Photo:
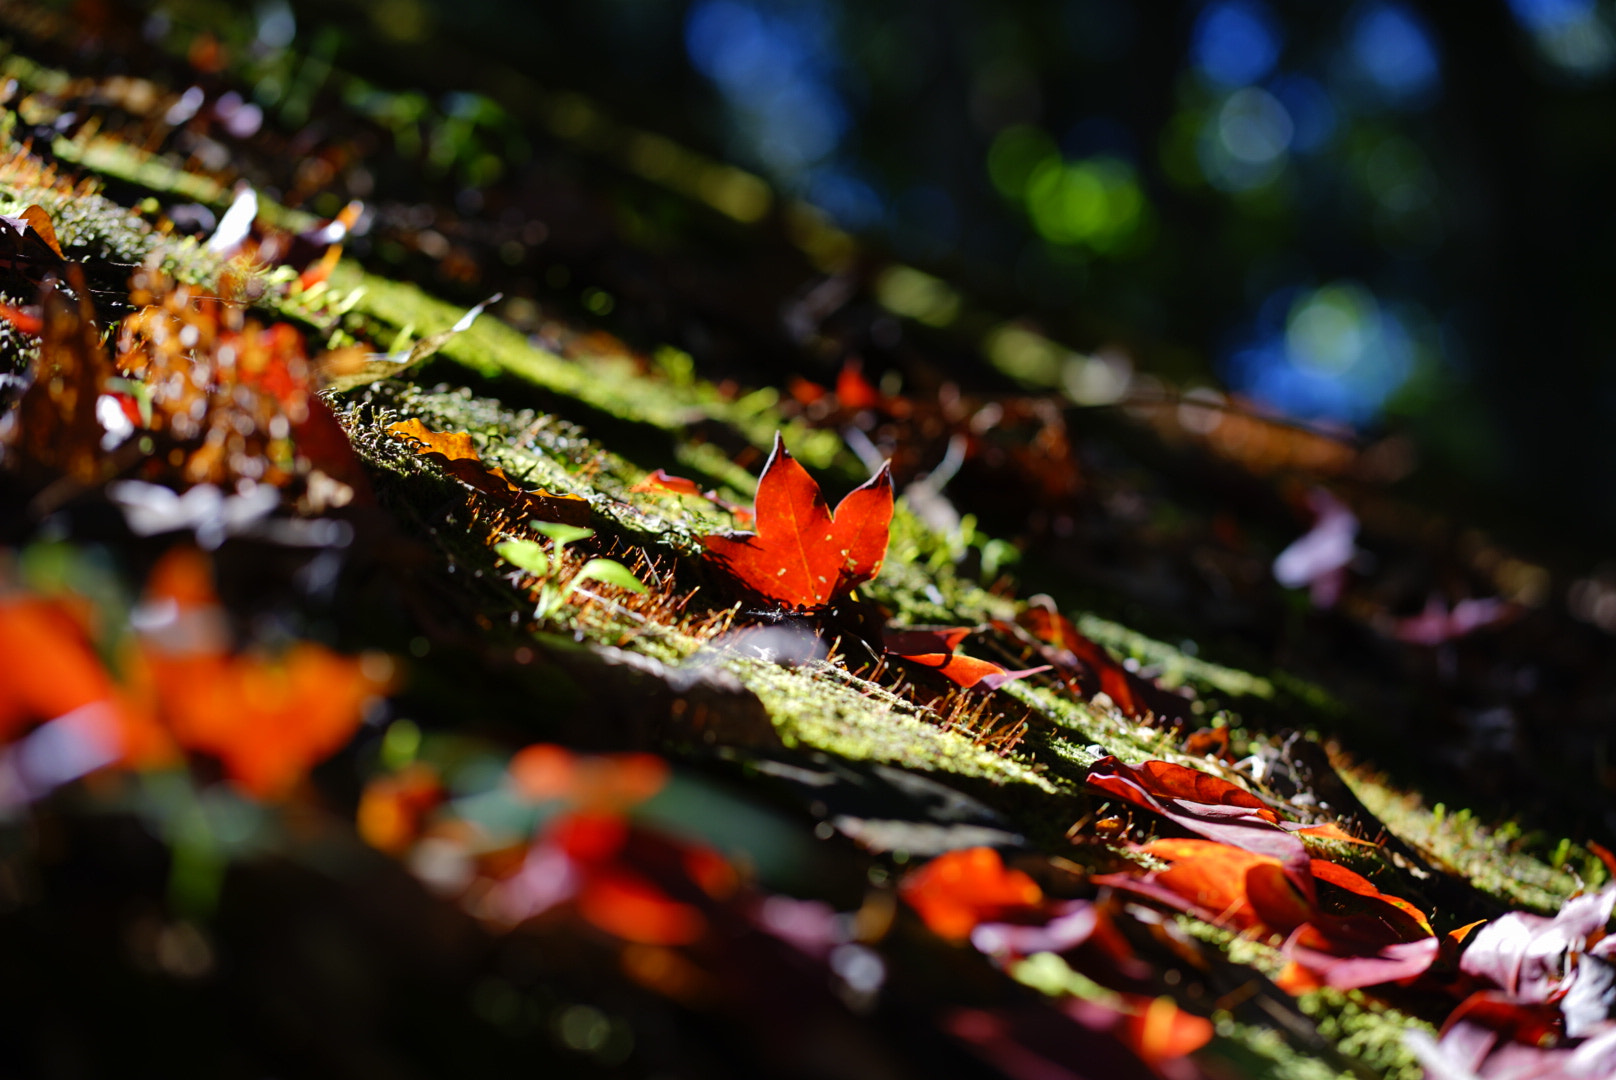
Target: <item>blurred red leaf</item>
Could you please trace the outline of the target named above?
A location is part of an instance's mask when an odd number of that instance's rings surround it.
[[[587,880],[576,898],[578,913],[594,926],[624,940],[644,945],[684,945],[696,941],[705,932],[706,920],[696,908],[672,899],[650,882],[636,874],[614,868],[597,870]]]
[[[885,556],[894,498],[890,472],[886,466],[843,500],[832,514],[815,481],[789,453],[777,433],[774,449],[760,477],[755,507],[757,531],[751,534],[711,535],[701,538],[710,557],[719,560],[743,585],[779,605],[789,607],[821,607],[876,575]]]
[[[887,399],[863,374],[860,360],[850,358],[844,364],[838,375],[835,388],[837,403],[844,409],[852,411],[884,407]]]
[[[42,332],[43,326],[42,316],[36,311],[31,311],[26,308],[0,303],[0,317],[13,325],[16,329],[25,334],[36,336]]]
[[[906,876],[900,887],[900,894],[935,934],[953,940],[964,940],[979,922],[1000,917],[1009,911],[1038,904],[1044,895],[1039,887],[1026,873],[1005,867],[999,853],[992,848],[976,847],[945,853]]]

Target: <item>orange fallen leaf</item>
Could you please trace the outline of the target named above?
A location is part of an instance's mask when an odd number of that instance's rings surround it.
[[[1007,912],[1036,905],[1044,896],[1035,881],[1023,872],[1005,867],[998,851],[987,847],[975,847],[942,854],[906,876],[900,887],[900,894],[934,933],[951,940],[964,940],[981,921],[999,918]]]
[[[1311,917],[1314,907],[1292,883],[1279,859],[1216,842],[1198,839],[1162,839],[1143,846],[1143,852],[1171,863],[1167,869],[1151,872],[1148,881],[1181,897],[1211,922],[1244,930],[1262,930],[1286,934]]]
[[[534,744],[516,752],[508,767],[516,791],[524,797],[536,801],[567,799],[581,808],[617,811],[626,809],[655,795],[666,783],[669,765],[661,758],[644,752],[613,755],[579,755],[554,744]]]
[[[878,574],[886,551],[894,497],[889,468],[885,464],[875,476],[846,496],[833,513],[829,509],[816,482],[789,453],[777,433],[774,449],[760,478],[755,506],[756,533],[703,536],[706,551],[749,589],[784,607],[815,608],[825,605]]]

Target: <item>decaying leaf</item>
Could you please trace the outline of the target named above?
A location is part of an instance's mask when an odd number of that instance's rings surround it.
[[[65,475],[81,485],[95,484],[107,477],[109,465],[101,446],[105,431],[98,414],[102,396],[115,372],[103,348],[83,278],[75,266],[71,272],[72,294],[53,281],[47,285],[42,305],[41,347],[32,382],[0,430],[8,449],[7,456],[24,466]]]
[[[1126,669],[1099,645],[1080,632],[1069,619],[1053,609],[1032,604],[1019,615],[1019,624],[1051,649],[1044,654],[1057,668],[1072,675],[1079,692],[1089,695],[1103,691],[1126,716],[1141,718],[1153,714],[1174,721],[1185,721],[1189,715],[1189,702],[1181,696],[1166,691]]]
[[[388,432],[417,444],[421,454],[432,460],[455,478],[504,505],[541,520],[583,526],[590,519],[590,503],[579,496],[552,493],[525,488],[509,479],[502,468],[485,466],[468,433],[433,432],[414,417],[388,426]]]

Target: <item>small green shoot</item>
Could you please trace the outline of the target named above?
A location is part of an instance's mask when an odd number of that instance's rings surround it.
[[[592,529],[558,523],[533,521],[533,527],[551,540],[551,550],[547,552],[538,541],[518,539],[505,540],[494,546],[495,552],[506,561],[537,578],[548,578],[568,543],[594,536]],[[551,617],[586,581],[597,581],[639,594],[646,594],[648,588],[623,564],[607,558],[593,558],[584,563],[563,587],[552,588],[550,583],[541,584],[535,616],[542,619]]]

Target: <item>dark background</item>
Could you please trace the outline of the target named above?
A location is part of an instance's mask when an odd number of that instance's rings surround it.
[[[387,0],[361,5],[298,5],[298,40],[307,42],[321,22],[342,22],[341,62],[357,71],[416,55],[422,85],[455,78],[448,48],[516,69],[549,88],[582,90],[620,118],[751,168],[893,255],[960,283],[1007,315],[1028,315],[1053,337],[1085,351],[1108,347],[1181,388],[1219,386],[1285,413],[1375,434],[1409,432],[1422,450],[1414,483],[1494,527],[1596,558],[1616,521],[1616,451],[1605,434],[1616,407],[1610,298],[1616,294],[1616,234],[1608,204],[1616,137],[1616,41],[1611,4],[1585,0],[1489,0],[1474,4],[1221,0],[1205,3],[745,0],[464,3]],[[262,6],[260,24],[288,9]]]

